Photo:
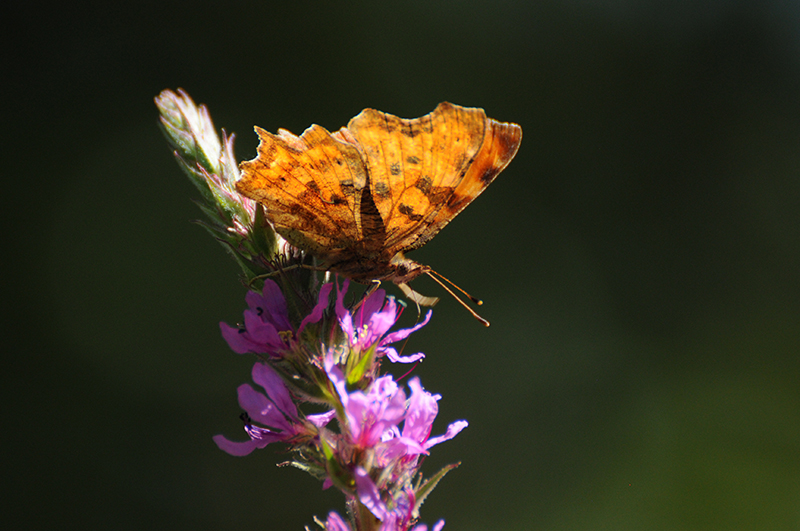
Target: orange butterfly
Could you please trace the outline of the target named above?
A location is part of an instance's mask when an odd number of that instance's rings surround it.
[[[257,159],[241,163],[242,176],[235,186],[240,193],[262,204],[275,230],[291,244],[314,255],[320,261],[318,269],[333,271],[364,284],[374,280],[388,280],[398,285],[409,298],[423,304],[432,304],[438,299],[423,297],[409,288],[407,283],[422,274],[427,274],[452,293],[434,274],[431,268],[405,257],[403,253],[423,246],[484,190],[515,156],[523,134],[518,124],[498,122],[487,117],[483,109],[462,107],[444,102],[431,113],[416,119],[404,119],[372,109],[365,109],[344,127],[332,134],[320,125],[312,125],[300,137],[280,128],[276,136],[256,126],[260,140]]]

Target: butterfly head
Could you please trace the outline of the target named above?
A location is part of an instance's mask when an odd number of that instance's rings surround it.
[[[386,279],[396,284],[405,284],[419,276],[431,272],[431,267],[420,264],[406,257],[401,253],[397,253],[390,262],[390,272]]]
[[[485,326],[489,326],[489,322],[480,316],[450,289],[445,282],[449,283],[474,303],[482,306],[482,301],[472,296],[435,271],[429,266],[420,264],[403,256],[401,252],[397,254],[391,261],[391,274],[385,279],[395,283],[409,299],[423,306],[434,306],[439,299],[435,297],[426,297],[412,290],[406,283],[423,274],[426,274],[441,286]]]

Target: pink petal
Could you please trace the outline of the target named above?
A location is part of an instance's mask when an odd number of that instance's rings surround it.
[[[361,503],[371,511],[376,518],[383,521],[387,515],[387,510],[385,505],[380,498],[377,487],[372,480],[366,471],[360,467],[355,468],[355,481],[357,494]]]
[[[345,315],[349,315],[343,304],[343,299],[349,287],[349,278],[345,278],[344,282],[341,289],[339,287],[337,281],[337,297],[335,307],[335,311],[338,319],[342,319]]]
[[[268,396],[277,406],[279,410],[295,419],[297,418],[297,409],[283,380],[273,369],[266,364],[260,362],[253,365],[252,374],[253,381],[257,383],[264,388]]]
[[[359,328],[368,322],[369,322],[372,316],[382,308],[385,297],[385,290],[377,289],[368,296],[362,303],[354,317],[355,322]]]
[[[299,336],[302,332],[307,324],[318,322],[322,317],[324,310],[327,309],[329,302],[329,296],[333,286],[333,283],[327,283],[322,286],[319,293],[318,303],[307,317],[303,319],[298,330],[297,335]]]
[[[288,313],[286,301],[277,283],[270,279],[265,280],[262,292],[263,294],[263,300],[266,306],[265,310],[269,320],[280,330],[291,330],[291,326],[288,319]]]
[[[220,329],[223,337],[233,351],[239,354],[245,354],[253,351],[253,344],[241,329],[232,327],[223,322],[220,322]]]
[[[235,456],[246,456],[256,449],[263,448],[272,441],[260,440],[250,440],[242,442],[231,441],[222,435],[217,435],[212,438],[219,448],[229,454]]]
[[[438,406],[437,401],[442,397],[426,392],[422,387],[418,377],[413,377],[408,384],[412,391],[412,395],[409,401],[408,410],[404,423],[403,430],[403,435],[421,443],[428,439],[432,425],[438,413]]]
[[[424,443],[424,447],[428,449],[440,443],[451,439],[466,427],[468,426],[468,422],[464,420],[460,420],[449,425],[446,433],[437,437],[430,438]]]
[[[328,517],[325,523],[325,531],[351,531],[350,526],[335,512],[331,512]]]
[[[286,431],[292,429],[291,423],[290,425],[284,416],[278,409],[275,404],[262,394],[253,389],[249,384],[243,384],[238,387],[238,400],[241,407],[245,410],[252,420],[269,427]]]
[[[282,350],[286,345],[273,324],[263,320],[254,310],[246,310],[244,313],[244,322],[246,333],[254,344],[259,346],[257,352],[268,352],[271,350]]]
[[[378,353],[383,355],[387,357],[391,362],[396,363],[412,363],[421,360],[425,358],[425,354],[420,352],[412,355],[403,356],[399,355],[395,349],[391,347],[382,347],[377,350]]]
[[[332,410],[326,413],[307,415],[307,419],[315,426],[320,428],[328,424],[335,416],[335,410]]]
[[[387,335],[381,343],[384,344],[388,344],[405,339],[407,337],[412,333],[426,325],[429,321],[432,314],[432,310],[429,310],[426,315],[424,320],[420,323],[411,328],[399,330]]]

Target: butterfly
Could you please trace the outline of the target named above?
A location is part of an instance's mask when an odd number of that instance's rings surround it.
[[[422,296],[412,290],[406,283],[426,273],[457,298],[435,275],[441,276],[429,267],[407,258],[404,253],[423,246],[480,194],[512,160],[520,145],[522,134],[520,125],[488,119],[483,109],[463,107],[443,102],[432,112],[417,119],[405,119],[372,109],[365,109],[344,127],[333,133],[318,125],[309,126],[299,137],[281,128],[277,135],[255,127],[260,140],[257,158],[240,164],[241,177],[236,186],[237,192],[262,204],[267,218],[279,234],[292,245],[315,256],[320,270],[332,271],[362,283],[390,281],[398,285],[408,297],[422,304],[432,304],[438,299]]]

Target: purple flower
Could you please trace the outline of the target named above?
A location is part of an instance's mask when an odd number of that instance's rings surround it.
[[[413,390],[402,432],[402,438],[420,443],[426,450],[440,443],[451,439],[467,426],[468,422],[463,419],[450,424],[445,434],[430,438],[430,433],[434,419],[438,413],[438,401],[442,395],[433,395],[425,391],[420,384],[419,378],[415,377],[409,381],[409,386]]]
[[[413,378],[408,382],[413,394],[407,402],[405,393],[394,381],[391,375],[382,376],[373,382],[366,391],[355,391],[349,394],[346,388],[346,379],[341,369],[335,365],[332,356],[325,356],[325,370],[338,395],[346,417],[346,434],[355,446],[363,449],[374,448],[378,455],[378,466],[385,467],[392,461],[405,457],[428,453],[428,449],[455,436],[469,424],[463,419],[450,424],[445,434],[431,438],[430,434],[433,422],[438,412],[438,402],[440,395],[433,395],[423,389],[418,378]],[[397,426],[403,421],[402,432]]]
[[[230,441],[222,435],[217,435],[212,438],[221,450],[235,456],[247,455],[257,448],[263,448],[272,442],[289,440],[298,435],[309,434],[309,427],[299,418],[297,410],[288,389],[280,376],[266,364],[259,362],[254,365],[252,372],[252,379],[266,391],[266,396],[255,390],[248,384],[241,385],[238,389],[239,404],[249,417],[245,429],[251,440],[243,442]],[[334,415],[333,411],[324,414],[307,416],[308,420],[317,427],[325,425]],[[258,422],[264,426],[254,426],[250,421]]]
[[[388,331],[398,320],[403,308],[397,304],[393,297],[386,297],[384,289],[377,289],[364,299],[356,311],[352,314],[346,310],[343,304],[343,299],[349,286],[349,279],[346,279],[341,290],[337,289],[336,314],[342,329],[348,337],[351,348],[361,351],[366,351],[375,345],[377,356],[387,356],[392,362],[411,363],[424,358],[424,353],[419,353],[407,356],[400,356],[395,349],[387,345],[404,339],[429,322],[432,313],[430,309],[422,322],[411,328],[400,330],[387,334]]]
[[[329,295],[333,286],[330,282],[321,287],[317,304],[309,315],[303,320],[295,333],[289,319],[286,300],[275,281],[266,279],[261,294],[250,290],[245,297],[249,308],[244,313],[244,328],[234,328],[223,322],[220,323],[221,332],[231,349],[240,354],[249,353],[261,353],[277,357],[291,348],[290,344],[291,338],[299,336],[307,324],[319,321],[328,305]]]
[[[339,514],[333,511],[329,513],[328,518],[325,523],[325,531],[352,531],[350,526],[346,523]]]
[[[346,418],[346,436],[353,445],[362,449],[372,448],[381,441],[381,437],[387,430],[401,422],[405,415],[406,398],[405,394],[393,380],[391,375],[386,375],[377,379],[371,384],[366,392],[360,391],[348,393],[346,387],[346,379],[340,368],[334,365],[332,358],[326,356],[325,363],[327,373],[336,390],[343,407]]]
[[[422,388],[418,377],[410,379],[408,384],[413,392],[408,402],[402,430],[395,425],[385,432],[382,437],[383,444],[378,450],[378,465],[384,467],[395,461],[406,467],[412,467],[416,465],[416,457],[421,454],[429,454],[428,450],[435,445],[453,438],[468,425],[468,421],[462,420],[454,422],[449,425],[445,434],[431,438],[430,434],[433,422],[438,414],[438,400],[442,397],[438,394],[433,395]],[[394,474],[401,474],[399,467]]]
[[[325,531],[352,531],[350,525],[339,515],[335,511],[328,514],[328,518],[325,523]],[[382,524],[379,531],[406,531],[408,527],[399,527],[396,522],[382,522]],[[413,527],[410,531],[427,531],[427,525],[423,524],[420,524]],[[441,531],[444,526],[444,520],[441,520],[434,526],[432,531]]]
[[[359,467],[355,471],[355,479],[357,495],[361,503],[370,510],[374,516],[381,521],[380,531],[407,531],[414,518],[414,511],[416,503],[416,496],[412,488],[406,488],[399,492],[391,501],[391,507],[381,499],[379,490],[367,472]],[[427,525],[421,524],[413,527],[412,531],[427,531]],[[440,531],[444,525],[444,521],[440,520],[434,527],[434,531]]]

